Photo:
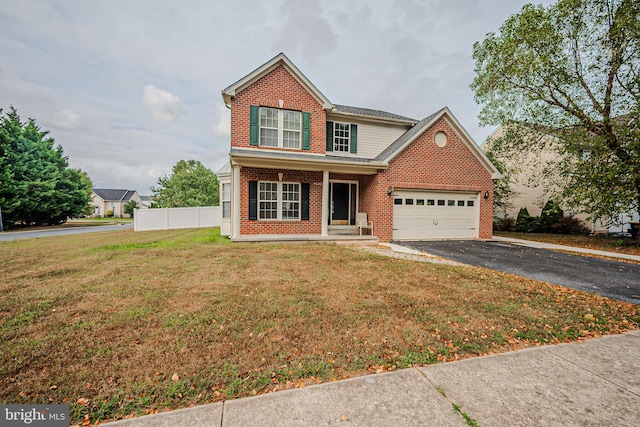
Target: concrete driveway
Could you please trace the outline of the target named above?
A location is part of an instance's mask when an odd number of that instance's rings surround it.
[[[401,245],[469,265],[478,266],[537,280],[568,287],[582,291],[594,293],[640,305],[640,265],[606,260],[517,245],[505,242],[489,241],[417,241],[415,242],[400,242]]]

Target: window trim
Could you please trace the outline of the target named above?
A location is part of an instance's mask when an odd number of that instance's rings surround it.
[[[231,217],[231,183],[221,183],[221,198],[222,216],[223,220]],[[225,207],[228,203],[228,215],[225,216]],[[229,190],[225,192],[225,186]]]
[[[332,137],[333,145],[333,151],[341,153],[350,153],[351,149],[351,124],[343,122],[333,122],[333,133]],[[337,131],[344,132],[343,136],[336,135]],[[340,127],[342,129],[337,129]],[[340,140],[340,142],[337,141]]]
[[[290,150],[299,150],[303,149],[303,112],[296,110],[281,109],[270,107],[260,106],[258,109],[258,133],[257,138],[258,146],[261,147],[276,148]],[[265,126],[262,125],[262,110],[272,110],[277,112],[277,128]],[[284,124],[284,112],[289,112],[297,114],[298,117],[299,129],[285,129]],[[277,134],[277,145],[268,145],[262,144],[262,129],[276,130]],[[290,132],[297,132],[298,136],[297,145],[296,147],[284,147],[284,135],[285,131]]]
[[[257,221],[277,221],[281,222],[302,221],[302,207],[303,203],[302,198],[302,182],[293,182],[285,181],[287,182],[269,181],[257,181]],[[262,211],[260,207],[261,202],[272,202],[275,200],[263,200],[260,198],[261,192],[261,184],[276,184],[276,218],[261,218]],[[298,201],[283,201],[283,188],[285,184],[297,185]],[[297,203],[297,218],[283,218],[283,208],[285,202]]]

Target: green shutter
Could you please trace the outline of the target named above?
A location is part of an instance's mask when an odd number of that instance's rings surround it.
[[[258,205],[257,201],[258,195],[258,185],[257,181],[249,181],[249,198],[248,202],[249,213],[248,211],[249,220],[257,220],[258,214]]]
[[[310,150],[310,113],[306,112],[302,112],[302,150]]]
[[[327,121],[326,124],[326,151],[333,151],[333,122]]]
[[[301,183],[301,220],[309,220],[309,209],[310,205],[309,201],[310,189],[310,183]]]
[[[351,124],[350,135],[350,153],[356,154],[357,152],[357,125],[353,124]]]
[[[250,105],[250,146],[258,146],[259,144],[259,106]]]

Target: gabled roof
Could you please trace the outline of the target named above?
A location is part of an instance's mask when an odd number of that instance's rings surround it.
[[[111,189],[98,189],[94,188],[93,191],[94,193],[105,201],[129,201],[135,192],[135,190]]]
[[[385,119],[396,120],[400,121],[413,123],[417,123],[417,120],[385,111],[371,109],[365,108],[341,105],[335,104],[334,107],[335,107],[334,111],[337,113],[370,117]]]
[[[279,66],[283,66],[325,109],[329,109],[333,108],[333,104],[318,90],[296,66],[289,60],[285,54],[281,52],[273,58],[262,65],[255,70],[223,90],[222,93],[223,99],[226,104],[230,104],[231,98],[244,89],[253,83],[269,73]]]
[[[216,172],[216,175],[221,176],[226,176],[231,174],[231,166],[230,162],[227,162],[221,169]]]
[[[447,118],[464,143],[486,169],[490,172],[493,179],[497,179],[502,176],[498,170],[486,156],[465,130],[448,108],[444,107],[436,112],[424,118],[407,131],[378,155],[374,160],[388,163],[392,160],[434,124],[438,120],[443,117]]]

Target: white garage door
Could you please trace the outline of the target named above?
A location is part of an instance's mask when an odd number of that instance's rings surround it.
[[[394,195],[393,224],[393,240],[451,239],[464,239],[477,238],[479,230],[479,203],[477,193],[451,192],[435,192],[400,190],[395,190]]]

